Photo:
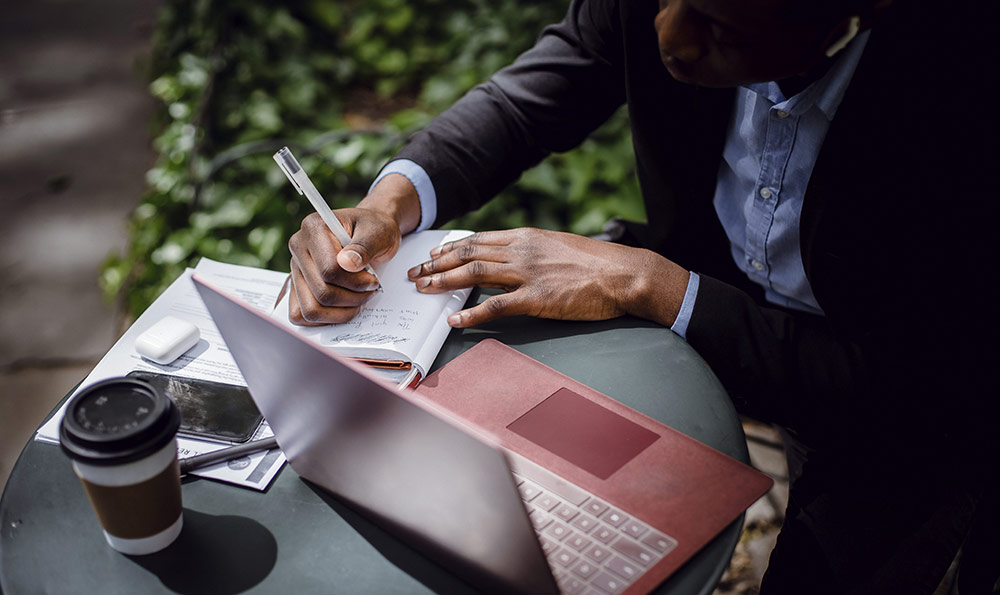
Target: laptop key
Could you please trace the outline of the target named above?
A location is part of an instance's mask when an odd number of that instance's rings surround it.
[[[541,488],[529,481],[524,481],[518,488],[522,498],[526,502],[530,502],[542,492]]]
[[[606,504],[595,498],[591,498],[584,504],[583,508],[595,516],[600,516],[608,507]]]
[[[571,568],[572,572],[584,579],[586,579],[595,574],[599,570],[598,566],[585,559],[581,559]]]
[[[617,528],[627,521],[629,518],[619,511],[614,509],[609,509],[606,513],[602,515],[601,520],[614,527]]]
[[[645,567],[650,565],[656,558],[651,552],[636,542],[628,538],[623,536],[610,545],[613,549],[625,555],[632,560],[639,563]]]
[[[570,532],[569,528],[561,522],[555,521],[545,528],[544,532],[560,541],[566,537],[567,537]]]
[[[585,551],[585,555],[592,560],[598,563],[602,563],[610,557],[611,551],[599,544],[592,545],[592,547]]]
[[[603,570],[589,582],[599,590],[610,595],[616,595],[625,589],[627,582]]]
[[[564,540],[564,544],[565,544],[577,551],[582,551],[593,543],[592,541],[583,535],[575,533]]]
[[[573,519],[578,513],[577,509],[569,505],[564,503],[555,509],[553,513],[559,518],[567,522]]]
[[[506,454],[512,470],[528,480],[532,481],[565,500],[578,506],[584,503],[590,496],[588,492],[564,479],[524,457],[508,450]]]
[[[577,554],[566,548],[562,548],[549,558],[564,567],[567,568],[576,561],[579,557]]]
[[[644,544],[663,554],[665,554],[677,546],[677,541],[670,537],[653,530],[640,541]]]
[[[586,514],[580,514],[570,523],[572,525],[584,533],[589,533],[597,524],[597,520]]]
[[[649,530],[642,524],[634,520],[632,520],[625,523],[621,528],[622,531],[637,539]]]
[[[604,525],[600,525],[591,535],[603,543],[608,544],[617,534],[614,530]]]
[[[529,514],[529,519],[537,533],[541,531],[553,521],[550,516],[542,511],[536,509],[531,511]]]
[[[532,504],[546,511],[551,511],[562,503],[560,500],[551,494],[546,493],[535,499]]]
[[[571,595],[577,595],[582,592],[586,586],[585,583],[571,576],[567,576],[558,582],[558,584],[561,593]]]
[[[539,535],[539,542],[544,553],[547,555],[553,551],[558,548],[558,544],[559,543],[544,535]]]
[[[606,563],[605,567],[621,577],[631,581],[638,577],[641,572],[637,565],[618,556],[614,556],[611,560]]]

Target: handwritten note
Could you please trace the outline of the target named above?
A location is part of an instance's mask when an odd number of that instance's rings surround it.
[[[377,359],[410,361],[426,373],[450,330],[446,321],[448,316],[461,309],[472,288],[444,294],[420,294],[405,273],[411,268],[428,260],[431,249],[441,244],[456,240],[471,234],[465,231],[431,230],[405,236],[396,256],[388,263],[376,268],[384,291],[376,295],[363,306],[357,316],[348,322],[320,327],[294,327],[300,333],[344,355]],[[288,320],[288,295],[274,311],[273,316],[293,327]]]

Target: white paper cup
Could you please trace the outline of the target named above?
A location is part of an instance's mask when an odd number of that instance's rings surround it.
[[[82,391],[68,405],[60,430],[60,439],[63,449],[73,460],[73,466],[84,487],[102,527],[107,542],[116,550],[129,555],[149,554],[163,549],[176,539],[182,528],[182,508],[176,437],[180,417],[171,400],[144,381],[128,378],[121,378],[100,382]]]

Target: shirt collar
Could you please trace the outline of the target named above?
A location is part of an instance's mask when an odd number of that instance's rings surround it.
[[[821,79],[814,82],[798,93],[787,99],[783,95],[777,82],[773,81],[748,85],[745,88],[766,98],[778,109],[797,116],[803,114],[815,105],[831,122],[852,78],[870,35],[870,30],[863,32],[844,49],[840,56]]]
[[[823,84],[815,101],[816,105],[826,115],[828,119],[832,120],[852,79],[864,49],[867,44],[871,31],[867,30],[862,33],[850,44],[844,49],[843,54],[819,82]]]

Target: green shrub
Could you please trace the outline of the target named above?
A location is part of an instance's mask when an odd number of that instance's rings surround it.
[[[228,262],[288,271],[287,239],[311,210],[304,198],[296,195],[270,157],[280,146],[289,145],[334,208],[355,204],[365,193],[371,180],[409,134],[532,44],[543,25],[561,19],[566,2],[537,3],[526,0],[419,0],[295,1],[278,5],[257,0],[236,3],[168,0],[161,13],[154,43],[149,91],[163,103],[155,121],[157,163],[147,174],[149,189],[131,218],[127,251],[107,259],[100,279],[106,295],[124,300],[127,311],[135,317],[182,271],[203,256]],[[526,225],[594,234],[611,215],[643,218],[625,114],[621,112],[576,150],[548,158],[490,204],[449,226],[487,230]]]

